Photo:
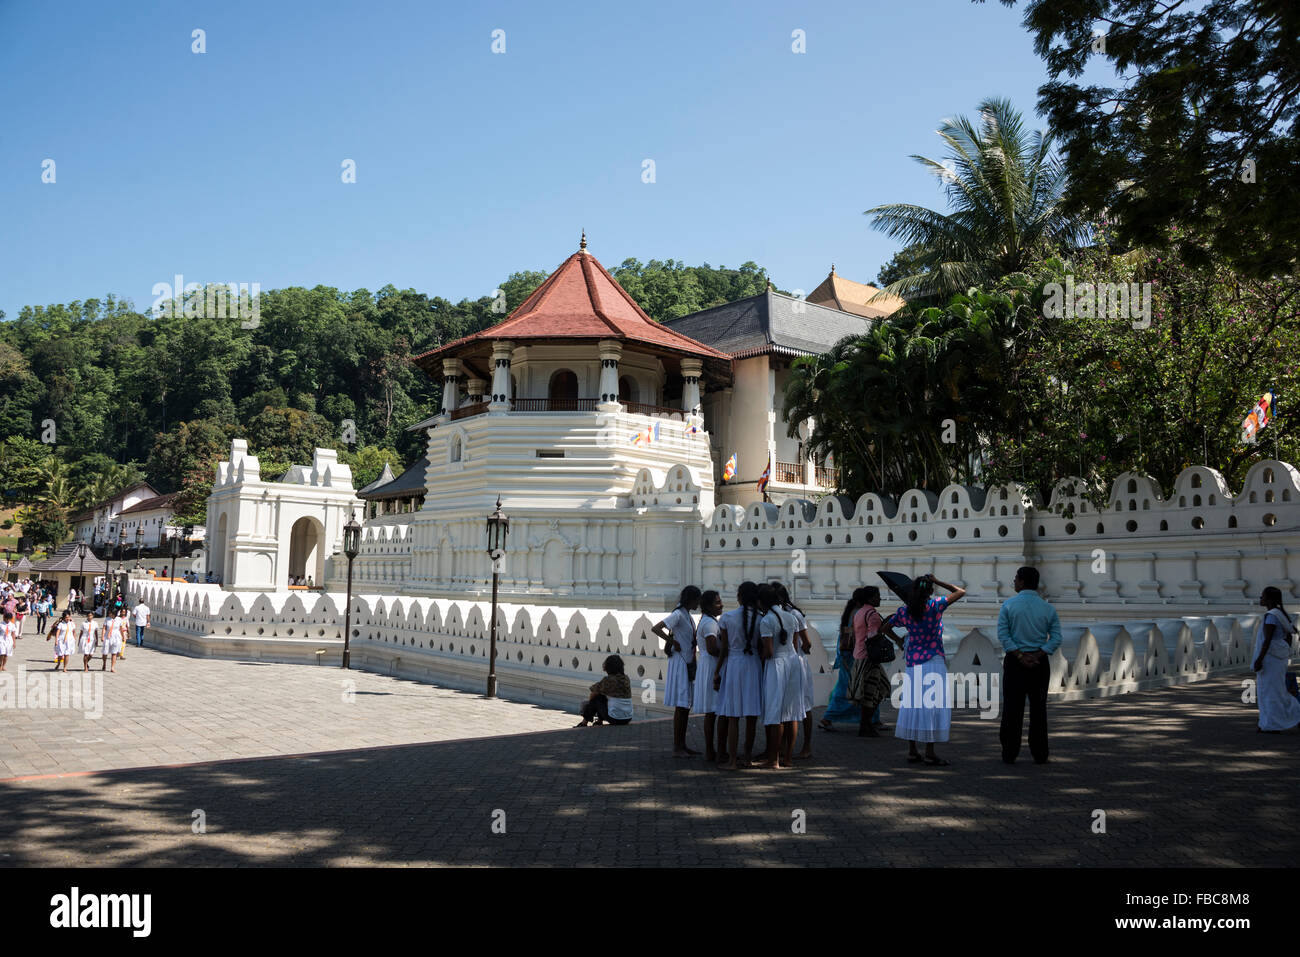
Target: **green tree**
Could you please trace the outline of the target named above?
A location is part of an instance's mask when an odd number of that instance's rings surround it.
[[[948,147],[948,158],[943,161],[916,155],[912,157],[943,182],[952,212],[942,213],[912,204],[887,204],[867,210],[873,226],[913,250],[913,273],[890,283],[885,291],[909,299],[942,299],[1011,274],[1061,249],[1073,249],[1087,233],[1082,220],[1063,210],[1064,173],[1052,150],[1052,135],[1026,131],[1021,114],[1004,99],[987,99],[981,103],[978,127],[964,116],[942,122],[939,133]]]
[[[1060,136],[1070,187],[1067,208],[1075,213],[1113,219],[1117,243],[1124,248],[1161,248],[1177,244],[1178,258],[1197,267],[1225,261],[1247,276],[1264,277],[1296,271],[1296,238],[1300,233],[1300,7],[1290,0],[1217,0],[1192,5],[1141,0],[1034,0],[1025,5],[1024,23],[1034,36],[1036,52],[1045,59],[1051,79],[1040,88],[1040,109]],[[1119,79],[1112,85],[1082,84],[1077,79],[1095,59],[1111,67]]]

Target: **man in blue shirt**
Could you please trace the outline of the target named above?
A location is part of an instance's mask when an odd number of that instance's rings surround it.
[[[1037,765],[1048,762],[1047,697],[1050,675],[1050,657],[1061,644],[1062,639],[1057,611],[1037,593],[1040,577],[1036,568],[1026,566],[1018,569],[1014,581],[1016,595],[1002,604],[998,619],[998,637],[1005,651],[1003,681],[1004,708],[1001,720],[1000,736],[1003,763],[1013,764],[1020,752],[1025,701],[1028,696],[1030,713],[1028,737],[1030,751]]]

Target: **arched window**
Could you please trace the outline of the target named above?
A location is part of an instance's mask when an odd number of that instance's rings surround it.
[[[624,403],[633,402],[639,402],[639,394],[636,383],[633,379],[627,376],[620,377],[618,385],[619,391],[618,397],[620,402]]]
[[[557,371],[551,376],[548,391],[551,409],[557,411],[574,411],[577,407],[576,401],[578,397],[578,381],[575,373],[565,368]]]
[[[461,462],[463,453],[463,445],[461,435],[453,435],[451,442],[449,461],[453,463]]]

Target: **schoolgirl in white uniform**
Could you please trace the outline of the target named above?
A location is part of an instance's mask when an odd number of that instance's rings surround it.
[[[718,735],[718,747],[715,747],[716,709],[717,692],[714,681],[721,652],[721,631],[718,616],[722,611],[722,602],[718,591],[709,590],[702,593],[700,606],[702,613],[697,629],[696,638],[699,643],[696,675],[694,686],[693,711],[704,714],[705,752],[706,760],[716,762],[720,753],[725,753],[725,742]]]
[[[106,622],[102,645],[103,650],[101,671],[110,670],[115,673],[115,665],[123,643],[126,624],[124,617],[109,617]]]
[[[794,757],[807,758],[811,757],[812,713],[815,706],[813,675],[810,656],[811,642],[807,632],[806,618],[802,610],[791,601],[788,590],[783,583],[773,582],[778,591],[780,607],[794,617],[797,627],[794,644],[801,674],[801,706],[804,713],[801,719],[803,734],[803,747]]]
[[[78,644],[80,652],[83,656],[83,671],[89,671],[92,656],[100,637],[100,624],[91,611],[87,611],[81,625]]]
[[[669,658],[665,679],[664,704],[674,709],[674,742],[673,753],[675,757],[687,757],[701,753],[686,746],[686,734],[693,694],[692,680],[695,669],[697,640],[695,623],[691,614],[700,604],[701,592],[696,586],[687,586],[681,593],[677,607],[663,620],[651,628],[653,633],[663,641]]]
[[[6,611],[0,621],[0,671],[5,671],[8,657],[14,653],[15,645],[14,641],[12,616]]]
[[[803,716],[803,691],[802,672],[795,649],[796,618],[780,606],[779,590],[771,583],[759,587],[759,606],[764,612],[760,625],[765,654],[769,655],[764,671],[764,724],[767,735],[767,752],[759,767],[790,767],[797,725]]]
[[[737,593],[737,607],[719,617],[722,656],[714,682],[719,691],[715,706],[720,725],[725,726],[727,739],[728,770],[749,766],[752,760],[754,741],[758,719],[762,714],[762,667],[759,628],[758,587],[752,580],[740,584]],[[741,717],[745,719],[746,727],[744,757],[739,759],[739,725]]]
[[[67,671],[67,660],[75,645],[75,625],[72,620],[70,612],[64,611],[58,621],[47,636],[47,641],[53,638],[56,658],[54,670]]]

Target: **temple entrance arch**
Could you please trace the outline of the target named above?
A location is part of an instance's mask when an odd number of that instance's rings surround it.
[[[290,540],[288,577],[304,579],[311,578],[313,584],[320,585],[324,580],[324,527],[320,521],[312,517],[303,517],[295,521],[290,532]]]

